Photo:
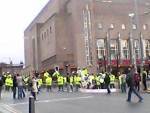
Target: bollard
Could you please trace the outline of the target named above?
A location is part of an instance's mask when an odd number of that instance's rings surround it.
[[[29,99],[29,113],[35,113],[35,100],[33,96],[30,96]]]

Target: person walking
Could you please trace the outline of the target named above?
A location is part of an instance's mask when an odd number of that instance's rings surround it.
[[[38,88],[37,83],[38,81],[35,76],[33,76],[32,81],[32,88],[31,93],[35,100],[37,100],[37,96]]]
[[[135,72],[134,75],[135,88],[137,91],[140,91],[140,85],[141,77],[139,73],[137,72]]]
[[[0,77],[0,98],[1,100],[1,96],[3,85],[3,78],[1,74]]]
[[[13,77],[13,89],[12,87],[13,91],[13,99],[16,99],[16,95],[17,83],[17,78],[15,74]]]
[[[142,73],[142,81],[144,88],[143,90],[145,90],[143,91],[147,90],[147,73],[145,69],[144,70]]]
[[[110,88],[110,78],[108,73],[106,73],[106,75],[104,79],[106,90],[107,88],[107,94],[110,94],[111,93]]]
[[[18,74],[17,75],[17,80],[18,94],[18,99],[23,99],[21,98],[25,97],[25,93],[23,89],[23,85],[24,85],[22,76]]]
[[[135,88],[134,75],[134,68],[132,69],[129,68],[128,71],[128,73],[126,77],[126,82],[129,88],[128,93],[128,95],[127,102],[131,102],[131,96],[133,92],[139,99],[139,102],[142,102],[143,99],[140,95]]]

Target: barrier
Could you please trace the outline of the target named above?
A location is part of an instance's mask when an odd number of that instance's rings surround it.
[[[30,96],[29,99],[29,113],[35,113],[35,100],[33,96]]]

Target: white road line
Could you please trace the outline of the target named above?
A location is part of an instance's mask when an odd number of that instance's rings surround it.
[[[83,97],[79,97],[65,98],[56,99],[46,100],[37,101],[34,103],[44,103],[57,102],[64,101],[75,100],[79,100],[84,99],[93,98],[93,96],[85,96]],[[27,102],[25,102],[23,103],[9,104],[9,106],[16,106],[21,105],[30,104]]]
[[[21,113],[21,112],[17,110],[12,107],[8,106],[10,105],[5,104],[1,104],[2,107],[7,111],[11,113]]]

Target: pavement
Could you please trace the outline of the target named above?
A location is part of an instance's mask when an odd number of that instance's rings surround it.
[[[45,91],[42,91],[38,96],[38,101],[35,102],[35,113],[150,113],[150,106],[149,108],[150,100],[150,94],[144,93],[141,94],[144,98],[143,102],[139,103],[137,98],[133,94],[132,102],[130,103],[126,102],[127,94],[123,94],[118,92],[115,92],[109,95],[105,93],[91,93],[75,92],[71,93],[54,91],[49,93]],[[3,92],[3,97],[0,101],[0,113],[29,113],[29,105],[28,100],[30,95],[28,92],[26,98],[22,100],[13,100],[12,98],[12,94],[10,93],[5,92],[4,94]]]

